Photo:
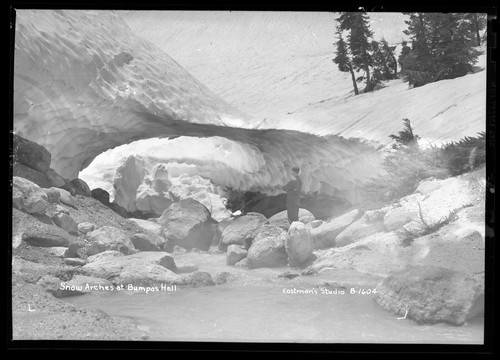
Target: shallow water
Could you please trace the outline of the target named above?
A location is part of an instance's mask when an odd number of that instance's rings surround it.
[[[163,341],[278,342],[353,343],[408,343],[483,344],[483,319],[479,318],[461,327],[456,327],[444,324],[430,325],[419,325],[409,319],[398,320],[396,316],[381,309],[373,300],[372,295],[350,294],[350,287],[346,287],[344,295],[325,294],[316,285],[339,276],[326,273],[319,276],[303,276],[292,280],[278,279],[276,275],[290,269],[262,269],[250,271],[226,266],[222,261],[223,257],[205,254],[185,254],[184,259],[195,260],[197,264],[204,263],[200,268],[213,274],[213,270],[231,272],[237,276],[228,283],[216,286],[193,288],[179,288],[175,291],[144,293],[120,292],[72,297],[65,300],[81,307],[100,309],[110,315],[129,317],[135,320],[139,328],[148,332],[151,340]],[[289,293],[295,290],[307,290],[307,293]]]

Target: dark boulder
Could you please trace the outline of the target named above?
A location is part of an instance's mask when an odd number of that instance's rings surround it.
[[[42,188],[48,188],[52,186],[50,181],[45,174],[31,168],[19,162],[14,162],[13,167],[13,176],[24,178],[36,184]]]
[[[86,197],[90,197],[91,195],[91,191],[87,183],[84,181],[78,178],[71,180],[71,183],[74,187],[76,196],[77,195],[81,195]]]
[[[46,171],[50,168],[51,160],[51,155],[49,151],[44,147],[36,143],[26,139],[18,135],[14,134],[13,136],[14,156],[15,161],[19,162],[34,170],[38,171],[42,173]]]
[[[51,229],[48,225],[43,232],[27,231],[22,233],[22,241],[27,243],[32,246],[41,247],[65,247],[69,246],[70,242],[72,241],[70,235],[63,230],[59,231]]]

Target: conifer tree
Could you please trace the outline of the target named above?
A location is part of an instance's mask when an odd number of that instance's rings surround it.
[[[359,95],[359,92],[353,68],[351,61],[349,57],[348,50],[347,46],[342,37],[341,31],[338,29],[338,40],[336,43],[336,57],[332,61],[338,65],[338,69],[343,72],[349,72],[351,75],[355,95]]]
[[[473,37],[475,37],[475,42],[474,46],[481,46],[482,42],[482,38],[480,32],[486,28],[486,14],[482,13],[469,13],[464,16],[466,20],[469,24],[469,28],[471,32]]]
[[[473,34],[470,30],[469,24],[465,18],[465,14],[449,13],[432,13],[427,15],[429,22],[430,43],[432,50],[432,57],[434,61],[434,71],[437,72],[437,80],[445,79],[449,79],[465,75],[472,69],[472,65],[476,63],[479,52],[473,48]]]
[[[400,54],[398,58],[398,62],[400,65],[401,68],[407,56],[409,56],[411,49],[408,45],[408,42],[403,40],[401,43],[401,49]]]
[[[375,40],[371,42],[372,50],[373,70],[372,83],[376,84],[383,80],[388,80],[396,78],[395,73],[398,69],[394,69],[395,65],[395,60],[394,56],[392,52],[389,48],[387,43],[385,41],[385,48],[381,41],[380,43]]]
[[[382,38],[380,42],[381,48],[381,50],[384,55],[387,66],[392,70],[392,79],[396,79],[398,74],[398,67],[396,58],[394,54],[394,53],[396,46],[390,46],[385,39],[386,38]]]
[[[403,32],[411,38],[411,49],[399,57],[403,79],[415,87],[439,80],[453,78],[465,75],[476,61],[479,54],[472,46],[470,24],[464,14],[450,13],[409,13],[408,29]]]
[[[373,64],[371,54],[371,39],[373,35],[369,27],[369,21],[367,13],[357,12],[342,12],[340,16],[337,20],[339,24],[340,31],[348,30],[349,34],[347,39],[350,52],[352,56],[352,62],[354,70],[363,70],[365,74],[366,86],[363,92],[372,91],[375,84],[372,84],[370,68]]]

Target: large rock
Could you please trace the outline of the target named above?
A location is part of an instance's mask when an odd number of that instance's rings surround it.
[[[229,223],[224,229],[221,235],[221,241],[219,247],[223,250],[227,249],[227,246],[234,244],[241,245],[245,246],[246,240],[252,238],[253,233],[267,221],[266,217],[264,215],[257,213],[249,213],[240,217]]]
[[[473,207],[478,205],[484,208],[486,179],[485,178],[485,171],[482,167],[481,169],[458,176],[440,180],[436,179],[428,179],[421,182],[414,193],[404,197],[397,202],[394,207],[389,207],[385,209],[384,225],[388,231],[390,231],[401,227],[414,234],[423,235],[429,230],[452,217],[454,213],[459,212],[469,207]],[[484,215],[483,219],[481,227],[484,228]]]
[[[247,250],[242,247],[238,245],[232,245],[228,246],[226,257],[226,264],[229,265],[233,265],[243,259],[247,256]]]
[[[76,195],[81,195],[86,197],[90,197],[91,196],[91,192],[90,188],[86,182],[78,178],[71,180],[71,184],[74,186]]]
[[[91,232],[95,229],[95,225],[93,223],[87,222],[83,222],[78,224],[78,231],[86,235],[86,234]]]
[[[38,280],[37,285],[43,288],[47,292],[51,294],[57,298],[61,298],[73,296],[77,295],[81,295],[85,293],[75,286],[68,285],[63,281],[55,276],[49,275],[44,275]]]
[[[400,252],[408,264],[417,265],[432,265],[446,268],[471,274],[481,273],[485,271],[485,237],[471,224],[466,222],[462,223],[457,221],[443,227],[434,233],[414,239],[411,245],[401,249]]]
[[[101,261],[106,258],[113,257],[120,257],[125,256],[124,254],[119,251],[113,250],[109,250],[93,255],[89,256],[87,259],[87,263],[95,262],[97,261]]]
[[[26,139],[18,135],[14,134],[13,137],[14,154],[15,160],[27,166],[28,167],[43,173],[50,168],[51,160],[51,155],[49,151],[42,146],[36,143]]]
[[[79,257],[77,258],[72,258],[66,257],[64,258],[64,262],[66,265],[75,266],[82,266],[86,264],[87,262],[87,260]]]
[[[42,188],[48,188],[52,186],[50,181],[44,174],[25,165],[18,162],[14,162],[13,167],[13,176],[18,176],[27,179],[36,184]]]
[[[209,273],[202,271],[196,271],[183,276],[182,278],[175,283],[184,286],[196,287],[203,286],[212,286],[216,284],[213,279]]]
[[[106,205],[116,213],[122,217],[125,218],[127,217],[127,210],[122,207],[119,205],[113,202]]]
[[[368,273],[379,276],[386,276],[395,271],[399,271],[408,265],[408,259],[400,254],[403,248],[401,238],[396,232],[383,232],[371,235],[357,242],[338,248],[331,248],[324,250],[315,251],[316,258],[310,268],[312,270],[319,271],[325,268],[331,268],[353,270],[363,273]]]
[[[136,286],[141,286],[158,287],[162,284],[168,285],[173,284],[179,281],[180,276],[163,266],[155,264],[141,263],[130,263],[123,268],[119,276],[114,280],[120,284],[124,284]]]
[[[13,248],[15,248],[25,241],[33,246],[49,247],[56,246],[62,246],[67,247],[69,243],[78,239],[55,225],[49,225],[43,222],[39,221],[31,215],[25,213],[13,207],[12,212],[12,234]]]
[[[133,222],[137,225],[142,229],[152,233],[158,236],[164,236],[163,227],[159,224],[149,220],[138,219],[134,218],[129,218],[128,220]]]
[[[26,179],[15,176],[13,179],[13,206],[22,211],[31,214],[44,214],[49,205],[47,196],[44,190],[34,183]]]
[[[357,220],[348,226],[335,237],[335,247],[341,247],[361,240],[364,238],[385,230],[383,223],[385,212],[381,210],[376,210],[372,211],[367,211]]]
[[[69,286],[77,291],[82,294],[96,292],[109,292],[114,291],[114,287],[112,283],[108,280],[99,278],[81,275],[75,275],[70,281],[65,283],[65,285]]]
[[[209,250],[213,238],[210,213],[206,207],[195,200],[187,198],[173,204],[167,209],[162,214],[158,221],[162,227],[166,238],[174,244],[188,249],[193,248],[197,248],[203,250]]]
[[[45,176],[48,180],[50,184],[51,185],[47,187],[55,187],[62,188],[66,186],[67,181],[61,176],[53,169],[52,168],[47,170],[44,174]]]
[[[311,233],[314,243],[314,249],[321,249],[333,247],[336,245],[335,240],[338,235],[361,216],[362,214],[359,210],[355,209],[341,216],[337,217],[330,221],[323,223],[317,227],[312,229]]]
[[[314,244],[310,230],[305,224],[299,221],[294,221],[290,226],[288,230],[285,243],[285,247],[288,258],[288,262],[289,266],[296,267],[301,265],[311,258],[314,248]]]
[[[53,204],[59,204],[60,202],[61,197],[60,192],[56,190],[53,188],[48,188],[50,189],[45,189],[45,192],[47,196],[49,202]]]
[[[52,187],[48,190],[52,191],[56,191],[59,192],[59,198],[61,203],[74,207],[75,207],[76,203],[76,201],[74,197],[70,194],[70,192],[64,189],[55,187]]]
[[[268,220],[268,224],[278,226],[286,231],[290,228],[290,224],[288,221],[288,216],[286,210],[278,213],[272,216]],[[299,212],[299,221],[305,224],[312,222],[315,218],[313,214],[309,211],[300,207]]]
[[[386,278],[377,288],[377,293],[375,299],[380,306],[387,310],[400,316],[405,316],[423,324],[433,324],[442,322],[454,325],[462,325],[468,320],[484,311],[484,288],[480,281],[463,273],[448,269],[437,267],[416,266],[396,273]]]
[[[322,225],[325,222],[322,220],[314,220],[310,222],[310,225],[312,229],[316,228]]]
[[[223,272],[216,272],[213,277],[213,281],[215,285],[221,285],[226,283],[235,277],[234,276],[234,275],[228,272],[227,272],[221,271]]]
[[[22,241],[26,242],[32,246],[41,247],[68,247],[72,240],[69,236],[65,231],[55,231],[49,227],[46,227],[43,232],[35,231],[26,231],[22,233]]]
[[[408,212],[408,211],[398,207],[399,208],[392,209],[387,212],[384,218],[383,223],[384,226],[387,231],[393,231],[399,229],[411,221],[415,218],[416,214]]]
[[[256,231],[251,245],[247,254],[247,264],[250,269],[266,267],[276,267],[287,266],[288,258],[285,247],[287,232],[279,227],[267,225]]]
[[[231,211],[228,210],[225,205],[222,198],[217,194],[212,193],[205,190],[206,191],[200,191],[194,194],[189,196],[191,198],[203,204],[210,212],[211,216],[215,221],[220,222],[229,219],[231,216]]]
[[[58,246],[54,247],[49,247],[45,250],[51,254],[57,257],[63,258],[64,257],[67,250],[67,248],[63,246]]]
[[[78,225],[73,218],[69,215],[65,213],[61,212],[58,212],[51,217],[51,218],[55,225],[56,225],[71,234],[74,235],[79,236]]]
[[[104,226],[88,234],[88,239],[91,245],[87,252],[89,256],[108,250],[117,250],[125,254],[130,254],[134,253],[134,246],[128,235],[121,230],[111,226]]]
[[[69,258],[73,258],[78,257],[83,258],[87,258],[87,251],[89,247],[89,245],[85,242],[81,240],[77,240],[70,243],[64,255],[64,257]]]
[[[213,236],[212,245],[216,245],[219,246],[221,242],[221,237],[224,230],[234,219],[227,219],[213,224]]]
[[[169,254],[162,252],[141,252],[131,255],[124,255],[120,256],[116,251],[107,251],[88,258],[88,263],[81,268],[81,273],[85,275],[106,279],[117,283],[148,284],[152,282],[170,282],[179,278],[175,273],[176,269],[176,265],[174,259]]]
[[[103,204],[107,206],[110,202],[110,194],[105,190],[101,188],[96,188],[91,190],[91,197],[94,198],[99,201]]]
[[[165,243],[165,239],[157,235],[151,234],[137,233],[130,238],[134,246],[137,250],[144,251],[161,251],[163,248],[163,244]]]

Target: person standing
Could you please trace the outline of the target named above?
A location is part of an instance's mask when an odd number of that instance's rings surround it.
[[[288,182],[284,187],[283,185],[283,190],[287,192],[286,204],[288,219],[290,224],[294,221],[298,221],[300,217],[298,217],[300,205],[300,193],[302,186],[302,182],[300,176],[299,177],[300,169],[297,167],[292,167],[292,174],[294,178]]]

